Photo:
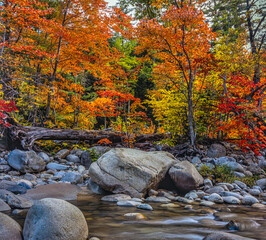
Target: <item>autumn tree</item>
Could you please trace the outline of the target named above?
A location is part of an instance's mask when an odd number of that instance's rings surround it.
[[[185,90],[186,107],[188,119],[189,133],[191,144],[194,146],[197,132],[194,114],[194,106],[195,102],[193,102],[194,86],[196,79],[201,77],[204,73],[203,69],[205,64],[210,58],[210,45],[215,36],[205,21],[203,13],[192,4],[181,1],[182,2],[178,2],[167,10],[159,21],[154,19],[141,21],[137,29],[137,37],[139,42],[138,51],[149,51],[150,55],[157,59],[157,64],[156,71],[163,75],[168,79],[166,88],[175,88]]]

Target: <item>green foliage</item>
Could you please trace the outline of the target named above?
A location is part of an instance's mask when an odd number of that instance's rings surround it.
[[[233,170],[229,167],[225,165],[218,165],[211,169],[210,167],[206,165],[202,165],[199,171],[199,172],[204,178],[208,178],[215,182],[220,183],[226,182],[228,183],[232,183],[236,180],[240,181],[246,184],[251,187],[252,187],[259,178],[259,176],[258,175],[254,175],[250,177],[248,176],[247,176],[243,178],[239,178],[235,176],[234,175]]]

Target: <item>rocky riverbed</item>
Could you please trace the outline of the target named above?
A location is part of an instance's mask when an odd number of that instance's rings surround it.
[[[266,163],[264,156],[256,156],[252,153],[246,154],[231,152],[224,145],[214,144],[203,154],[175,158],[172,154],[161,151],[142,151],[134,149],[97,147],[93,149],[101,156],[97,161],[92,163],[92,157],[90,151],[62,149],[54,157],[44,152],[39,153],[16,150],[9,152],[2,152],[0,160],[0,205],[1,217],[0,232],[4,239],[41,239],[36,237],[47,227],[48,221],[55,223],[43,239],[87,239],[87,223],[89,227],[89,237],[97,237],[102,239],[226,239],[264,239],[265,232],[266,204],[266,181],[264,170]],[[213,175],[211,170],[225,166],[233,173],[234,178],[230,178],[230,182],[222,182]],[[67,234],[62,230],[63,226],[68,226]],[[18,221],[20,225],[10,219],[7,215]],[[77,225],[82,226],[79,230],[75,231]],[[39,221],[37,230],[34,224]],[[79,208],[64,201],[69,201]],[[13,236],[17,232],[16,238]]]

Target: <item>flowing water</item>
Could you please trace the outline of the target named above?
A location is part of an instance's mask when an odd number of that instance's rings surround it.
[[[193,205],[193,209],[188,210],[184,209],[185,204],[179,204],[179,207],[173,208],[160,207],[161,204],[151,204],[155,211],[149,211],[138,209],[134,207],[119,207],[114,203],[102,202],[99,198],[95,197],[85,201],[77,201],[73,202],[84,214],[89,227],[89,237],[95,236],[103,240],[154,240],[179,239],[200,240],[210,233],[217,231],[224,231],[255,239],[266,239],[266,210],[262,210],[245,207],[220,205],[218,208],[223,211],[219,211],[214,214],[210,213],[208,209],[197,205]],[[244,222],[241,231],[230,231],[224,226],[233,219]],[[147,220],[138,221],[126,220],[124,216],[127,213],[141,213],[147,217]],[[12,216],[23,225],[24,219]],[[256,222],[254,226],[254,221]]]

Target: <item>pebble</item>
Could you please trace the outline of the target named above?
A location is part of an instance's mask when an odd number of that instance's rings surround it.
[[[135,207],[140,204],[138,203],[140,202],[129,201],[118,201],[117,204],[117,206],[130,207]]]
[[[240,204],[240,200],[237,198],[233,196],[226,196],[228,197],[223,197],[223,201],[226,203],[231,204]]]
[[[259,202],[258,199],[252,196],[248,196],[248,195],[244,197],[243,196],[242,202],[241,200],[242,204],[247,205],[252,205]]]
[[[210,201],[206,201],[204,200],[200,202],[200,206],[211,207],[214,205],[215,205],[215,203]]]
[[[149,197],[144,201],[148,202],[152,202],[163,203],[167,203],[171,202],[171,200],[167,198],[163,197],[151,196]]]
[[[48,163],[46,167],[48,169],[63,170],[67,170],[69,167],[65,165],[56,163]]]
[[[223,203],[223,199],[220,195],[216,193],[213,193],[209,196],[208,201],[211,201],[217,203]]]
[[[240,181],[236,180],[233,182],[239,186],[239,187],[243,189],[247,188],[247,185],[244,183]]]
[[[153,209],[151,205],[147,204],[140,204],[136,206],[138,207],[137,208],[145,210],[149,210],[152,211]]]
[[[127,213],[125,214],[124,215],[125,219],[130,220],[145,220],[148,218],[143,215],[144,214],[138,213]]]

